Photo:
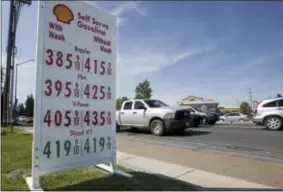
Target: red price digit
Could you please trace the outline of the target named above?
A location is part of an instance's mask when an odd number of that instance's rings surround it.
[[[65,113],[65,118],[66,122],[64,124],[65,127],[69,127],[71,124],[71,111],[67,110]]]
[[[62,113],[60,111],[56,111],[55,114],[55,116],[54,121],[56,126],[60,126],[62,122]]]
[[[53,63],[53,51],[51,49],[47,49],[46,54],[47,52],[48,58],[48,60],[45,60],[46,64],[48,65],[52,65]]]
[[[97,74],[97,60],[94,60],[94,73]]]
[[[57,92],[57,96],[59,96],[61,92],[62,88],[62,82],[59,80],[58,79],[55,83],[55,88]]]
[[[105,113],[103,110],[100,114],[100,118],[102,121],[101,120],[100,124],[102,127],[105,123]]]
[[[63,63],[63,53],[60,51],[57,52],[57,57],[56,62],[57,66],[62,67]]]
[[[103,75],[105,74],[105,62],[103,61],[101,61],[101,66],[100,66],[102,70],[101,72],[100,70],[100,74]]]
[[[97,111],[93,111],[92,116],[93,114],[93,118],[92,123],[93,125],[97,125],[98,121],[98,117],[97,119],[98,114]]]
[[[102,96],[100,96],[100,98],[102,101],[105,97],[105,86],[101,86],[100,89],[100,94],[101,92]]]
[[[85,94],[88,99],[90,94],[89,88],[89,84],[87,84],[84,90],[84,96]]]
[[[47,90],[44,91],[44,92],[46,96],[50,96],[52,93],[52,81],[48,79],[45,81],[45,83],[47,86]]]
[[[84,121],[87,125],[88,126],[89,126],[90,120],[90,116],[89,111],[86,111],[85,118],[84,116]]]
[[[44,117],[44,123],[46,123],[49,128],[51,124],[51,111],[49,110],[48,109]]]
[[[71,82],[66,82],[65,86],[66,94],[65,92],[65,97],[70,97],[71,95]]]
[[[92,87],[93,91],[93,99],[97,99],[97,93],[98,89],[97,85],[93,85]]]
[[[85,63],[85,67],[87,70],[87,72],[89,72],[91,67],[90,66],[90,58],[87,58]]]
[[[66,57],[66,61],[69,63],[65,66],[68,70],[69,69],[72,67],[72,54],[68,53]]]

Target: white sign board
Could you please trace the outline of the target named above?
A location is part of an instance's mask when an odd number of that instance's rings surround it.
[[[116,155],[115,103],[116,83],[116,18],[108,13],[83,2],[69,1],[39,1],[38,17],[37,67],[35,105],[35,128],[34,133],[32,178],[34,187],[39,186],[39,175],[62,170],[103,163],[115,163]]]

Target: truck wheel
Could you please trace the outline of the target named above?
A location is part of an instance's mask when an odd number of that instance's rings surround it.
[[[209,125],[213,125],[217,122],[213,121],[208,122]]]
[[[119,132],[120,131],[120,127],[116,122],[116,132]]]
[[[265,127],[270,130],[279,130],[281,128],[283,123],[281,118],[274,116],[269,116],[271,117],[267,117],[264,122]]]
[[[150,124],[150,130],[152,134],[157,136],[161,136],[165,134],[165,129],[163,121],[159,120],[160,119],[157,119],[153,120]]]

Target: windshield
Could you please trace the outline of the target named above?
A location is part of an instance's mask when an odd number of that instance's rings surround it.
[[[144,100],[144,101],[150,108],[154,108],[165,107],[169,106],[169,105],[159,100]]]

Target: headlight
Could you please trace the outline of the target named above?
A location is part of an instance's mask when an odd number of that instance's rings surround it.
[[[164,119],[174,119],[175,115],[175,113],[167,113],[164,117]]]

